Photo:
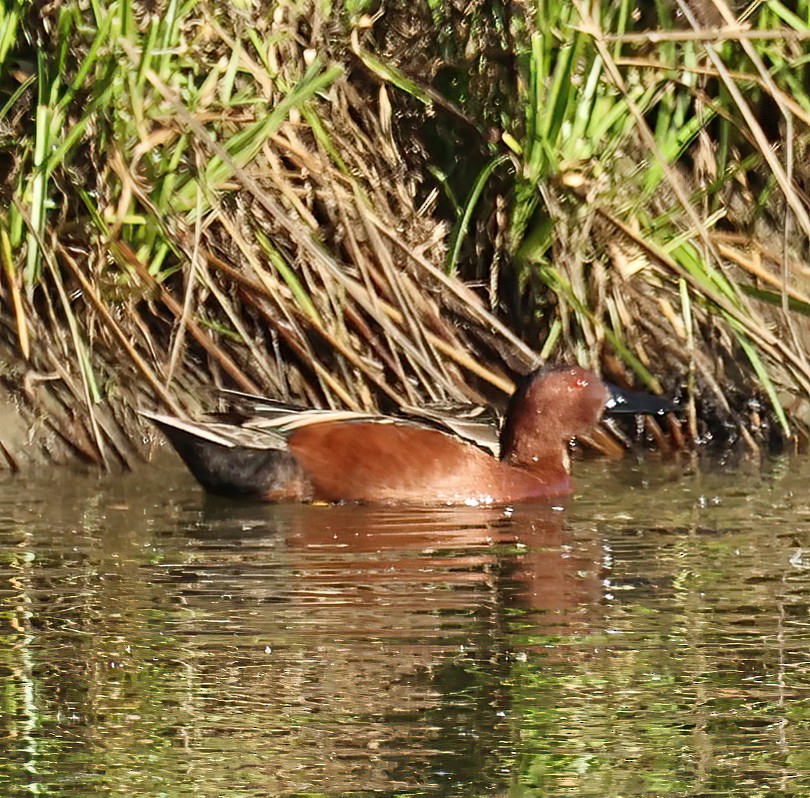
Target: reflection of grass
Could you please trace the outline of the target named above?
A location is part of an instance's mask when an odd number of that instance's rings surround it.
[[[777,794],[789,780],[798,796],[810,782],[802,757],[810,727],[806,722],[804,631],[789,619],[802,611],[807,580],[786,562],[794,550],[795,516],[785,509],[764,526],[754,507],[773,505],[775,495],[791,494],[806,474],[776,475],[775,481],[748,480],[744,501],[739,495],[739,475],[724,474],[713,480],[696,475],[690,491],[682,484],[672,490],[684,507],[669,505],[664,525],[646,527],[639,519],[656,517],[648,505],[628,527],[611,521],[602,533],[604,550],[611,553],[609,597],[597,605],[583,606],[569,635],[548,636],[542,629],[548,618],[518,616],[511,646],[527,655],[509,671],[517,752],[515,796],[574,794],[582,796],[720,794],[738,796]],[[586,508],[576,522],[582,535],[592,535],[593,519]],[[691,525],[678,531],[669,525],[680,512],[693,514]],[[708,491],[718,499],[716,505],[699,509],[694,502]],[[779,543],[773,535],[783,523],[792,531]],[[633,519],[637,514],[622,502],[622,510]],[[616,507],[607,498],[592,503]],[[785,580],[797,580],[791,590]]]
[[[754,386],[766,396],[783,435],[790,431],[782,391],[810,392],[810,370],[800,342],[808,295],[802,285],[802,248],[810,223],[800,185],[810,112],[803,42],[808,7],[753,6],[739,22],[721,1],[704,25],[680,2],[676,19],[663,3],[649,20],[635,4],[536,3],[509,11],[485,7],[454,26],[455,7],[433,2],[418,34],[426,61],[410,47],[397,47],[399,7],[378,18],[342,17],[329,5],[279,7],[271,18],[243,4],[221,9],[171,2],[157,14],[137,4],[64,0],[36,18],[17,2],[0,13],[0,148],[9,178],[0,223],[0,272],[8,316],[0,340],[16,361],[3,377],[16,386],[22,372],[44,375],[24,396],[77,454],[108,467],[134,458],[125,408],[142,394],[175,410],[213,378],[241,388],[353,407],[441,398],[477,398],[470,379],[508,392],[504,364],[524,371],[541,356],[579,359],[661,391],[662,376],[688,374],[690,432],[698,438],[696,413],[737,424],[743,437],[758,419],[734,415]],[[412,121],[434,162],[411,151]],[[484,284],[490,309],[461,280],[475,278]],[[449,236],[432,210],[438,203],[453,223]],[[505,310],[521,334],[511,333],[498,315]],[[405,165],[401,144],[415,157]]]
[[[682,794],[690,785],[682,773],[683,761],[691,751],[691,730],[684,727],[679,715],[676,680],[671,676],[657,679],[655,690],[633,688],[633,679],[639,680],[637,655],[615,656],[604,673],[599,666],[608,662],[557,666],[563,673],[549,675],[547,665],[539,661],[540,669],[527,664],[512,670],[517,685],[515,715],[520,728],[521,746],[515,763],[516,779],[514,795],[553,795],[566,788],[587,796],[603,794],[629,795],[646,794],[648,790],[659,789],[665,794]]]

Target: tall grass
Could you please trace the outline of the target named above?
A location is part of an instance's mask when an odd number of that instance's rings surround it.
[[[65,1],[38,12],[26,3],[6,4],[0,17],[0,158],[6,177],[0,222],[2,379],[30,423],[39,418],[52,454],[62,447],[109,468],[138,456],[132,406],[156,402],[185,413],[205,402],[205,385],[220,383],[321,404],[361,408],[446,398],[476,400],[511,390],[511,376],[547,358],[573,358],[654,390],[688,386],[688,432],[695,441],[727,427],[756,447],[756,432],[794,433],[785,398],[807,396],[810,376],[803,345],[809,301],[801,281],[809,223],[800,184],[809,110],[804,50],[810,12],[805,3],[756,5],[739,20],[724,4],[660,6],[653,20],[635,19],[635,4],[591,6],[556,2],[482,7],[462,21],[453,6],[391,7],[375,18],[370,7],[216,5],[168,1],[153,12],[125,0]]]
[[[752,4],[738,19],[724,2],[658,4],[654,30],[646,29],[636,4],[539,3],[519,34],[515,85],[518,113],[503,122],[499,140],[480,155],[481,173],[459,208],[448,269],[455,270],[486,180],[495,194],[509,199],[493,261],[507,263],[521,301],[520,318],[529,310],[537,321],[533,331],[548,354],[561,348],[593,363],[621,362],[619,369],[658,391],[662,373],[687,374],[692,437],[711,434],[710,425],[698,430],[697,417],[732,425],[754,447],[749,431],[763,420],[761,413],[743,414],[739,396],[762,393],[783,437],[793,434],[782,400],[784,394],[807,396],[810,372],[804,352],[806,332],[804,276],[810,220],[795,151],[806,151],[809,100],[806,50],[810,5]],[[494,306],[514,305],[514,298],[501,294],[493,299]],[[483,214],[496,212],[494,200]]]

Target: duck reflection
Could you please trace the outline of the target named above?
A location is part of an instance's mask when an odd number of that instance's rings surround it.
[[[418,611],[426,608],[414,599],[431,595],[430,605],[446,608],[468,606],[469,595],[452,589],[477,587],[479,599],[491,605],[515,606],[542,614],[554,626],[568,623],[580,606],[598,599],[600,587],[600,553],[596,541],[574,541],[564,527],[564,513],[547,505],[516,509],[474,508],[444,508],[409,512],[348,506],[310,508],[310,514],[297,514],[286,535],[287,550],[301,555],[301,590],[326,586],[334,579],[367,602],[374,594],[364,588],[382,582],[392,590],[407,583],[406,595],[413,598],[409,608]],[[436,585],[444,588],[437,596]]]
[[[54,502],[49,483],[24,538],[6,530],[5,602],[16,610],[1,665],[24,699],[29,718],[54,718],[56,726],[44,726],[56,781],[70,776],[77,741],[99,768],[95,792],[131,794],[135,769],[193,796],[231,794],[236,768],[243,791],[261,795],[381,793],[490,794],[504,784],[519,725],[513,716],[517,659],[533,651],[557,673],[577,651],[564,640],[578,640],[601,615],[601,542],[566,527],[566,513],[546,506],[410,509],[356,506],[248,505],[211,500],[201,507],[193,484],[154,501],[168,477],[152,473],[120,494],[77,492]],[[32,721],[22,737],[14,713],[5,713],[6,738],[24,740],[23,762],[41,724]]]
[[[377,601],[393,608],[392,596],[399,596],[395,611],[404,613],[456,608],[471,609],[469,591],[488,604],[534,611],[537,623],[563,629],[602,595],[602,553],[599,539],[576,537],[565,526],[565,511],[560,507],[546,504],[513,508],[451,507],[401,510],[393,508],[354,505],[253,507],[253,513],[228,502],[212,499],[205,504],[205,522],[195,531],[200,539],[238,545],[231,555],[240,560],[239,549],[276,535],[292,578],[296,599],[311,604],[372,604]]]
[[[331,790],[407,788],[437,780],[482,787],[501,781],[499,748],[513,735],[508,682],[515,657],[565,635],[582,634],[601,597],[601,550],[598,540],[575,538],[565,526],[565,513],[546,505],[515,508],[448,508],[413,510],[356,506],[244,506],[210,500],[185,545],[187,554],[176,570],[164,562],[159,579],[171,581],[186,611],[173,628],[189,645],[205,652],[195,669],[203,684],[238,685],[238,697],[219,692],[219,716],[248,699],[254,702],[258,736],[267,721],[286,733],[274,736],[267,789],[303,789],[302,767],[310,787],[328,784]]]

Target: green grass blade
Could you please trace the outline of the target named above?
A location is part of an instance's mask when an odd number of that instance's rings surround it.
[[[314,303],[295,272],[286,261],[284,257],[265,235],[257,229],[254,233],[257,240],[273,266],[287,286],[303,312],[320,326],[322,326],[322,319]]]
[[[599,327],[616,352],[650,390],[656,393],[661,393],[661,387],[659,382],[629,348],[615,331],[608,326],[578,297],[569,281],[565,279],[558,269],[550,266],[541,268],[541,274],[545,282],[565,301],[570,305],[575,312],[588,319],[595,325]]]
[[[490,160],[478,174],[465,204],[460,218],[456,225],[451,237],[450,246],[446,262],[446,272],[450,275],[456,275],[459,256],[472,218],[479,199],[487,182],[495,170],[504,163],[510,161],[509,155],[501,155]]]
[[[292,91],[264,118],[238,132],[226,142],[225,148],[238,166],[243,166],[253,160],[269,137],[276,133],[289,114],[290,110],[301,105],[318,93],[326,89],[342,74],[342,68],[335,66],[323,70],[321,63],[316,61]],[[215,155],[209,162],[201,179],[209,191],[214,190],[233,177],[233,171],[230,165]],[[196,178],[186,183],[175,195],[175,207],[182,211],[190,211],[195,207],[198,188]]]
[[[784,408],[779,400],[778,395],[767,368],[761,358],[759,354],[746,335],[732,318],[725,316],[726,320],[734,331],[737,340],[752,366],[759,381],[766,393],[784,434],[788,439],[791,435],[791,429]]]

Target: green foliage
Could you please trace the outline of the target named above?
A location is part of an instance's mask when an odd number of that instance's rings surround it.
[[[346,82],[347,65],[358,61],[323,36],[306,43],[299,32],[316,17],[320,30],[340,23],[329,4],[274,7],[216,6],[173,0],[155,10],[127,0],[94,0],[89,6],[66,0],[32,16],[28,4],[6,5],[0,17],[0,64],[10,65],[0,81],[0,156],[9,174],[0,221],[0,301],[13,310],[13,324],[0,327],[0,351],[15,351],[4,382],[14,390],[26,371],[49,376],[25,395],[81,456],[106,468],[132,460],[126,416],[136,406],[157,401],[177,411],[202,393],[199,386],[222,377],[242,389],[286,395],[296,393],[326,405],[370,406],[379,392],[396,401],[417,402],[419,392],[461,400],[470,396],[463,368],[507,391],[512,384],[494,368],[471,357],[469,335],[498,333],[529,363],[532,352],[437,267],[444,255],[436,223],[420,218],[398,176],[405,173],[400,156],[368,96]],[[447,299],[464,328],[435,330]],[[431,288],[443,284],[447,289],[417,300],[414,276]],[[349,24],[368,9],[357,2],[342,23]]]
[[[694,19],[693,4],[590,4],[540,0],[527,6],[484,4],[461,16],[452,3],[407,10],[369,5],[293,4],[264,9],[171,0],[154,11],[133,0],[63,1],[35,15],[27,2],[7,2],[0,11],[0,152],[7,174],[0,220],[1,300],[10,310],[0,341],[20,357],[19,369],[57,375],[60,407],[84,403],[85,455],[101,463],[119,421],[97,408],[114,392],[123,362],[153,399],[170,405],[174,379],[190,386],[220,372],[241,388],[300,394],[327,404],[369,405],[380,391],[396,402],[417,396],[471,398],[470,374],[506,392],[512,387],[502,368],[528,369],[541,358],[568,358],[610,367],[659,390],[664,376],[688,374],[689,406],[701,405],[725,426],[752,390],[768,397],[783,435],[791,433],[780,395],[810,392],[810,371],[796,331],[810,304],[799,281],[810,224],[802,183],[810,109],[806,40],[810,5],[773,2],[750,7],[736,22],[729,7],[712,5],[712,19]],[[464,280],[486,284],[490,307],[509,316],[520,336],[482,306]],[[444,238],[440,212],[451,218],[452,232]],[[479,344],[492,358],[469,355]],[[426,174],[413,174],[418,153]]]
[[[641,10],[629,2],[593,6],[537,0],[534,15],[516,35],[516,107],[523,112],[504,119],[499,142],[491,146],[487,164],[477,175],[469,199],[457,212],[449,267],[462,269],[465,238],[475,235],[474,205],[481,216],[492,211],[481,201],[482,183],[498,178],[497,191],[508,197],[502,252],[495,257],[525,300],[527,331],[535,329],[544,352],[568,357],[571,350],[593,361],[614,353],[645,384],[656,384],[650,368],[662,358],[694,367],[695,352],[713,347],[711,327],[721,321],[728,333],[716,355],[727,361],[749,360],[751,384],[758,384],[768,397],[784,435],[791,433],[775,384],[804,392],[810,387],[810,372],[796,341],[774,334],[768,323],[790,327],[796,321],[767,315],[774,301],[751,284],[752,269],[732,270],[719,247],[726,230],[747,237],[752,229],[771,229],[771,240],[762,242],[773,258],[794,259],[801,240],[810,234],[810,218],[796,180],[797,154],[807,147],[808,63],[799,46],[807,32],[810,6],[759,5],[738,26],[730,10],[720,5],[704,23],[681,4],[656,4],[656,18],[640,18]],[[776,279],[785,312],[802,311],[801,299],[788,296],[793,278],[790,267]],[[770,218],[789,206],[796,237],[782,241]],[[654,324],[646,316],[663,302],[682,309],[662,327],[658,312]],[[677,281],[686,275],[694,306],[688,316]],[[514,168],[493,170],[503,152],[510,153]],[[548,345],[548,336],[562,325],[560,343]],[[727,32],[719,35],[707,29],[721,25],[726,12]],[[774,140],[779,140],[786,155],[775,156]],[[709,378],[702,388],[718,392]]]

